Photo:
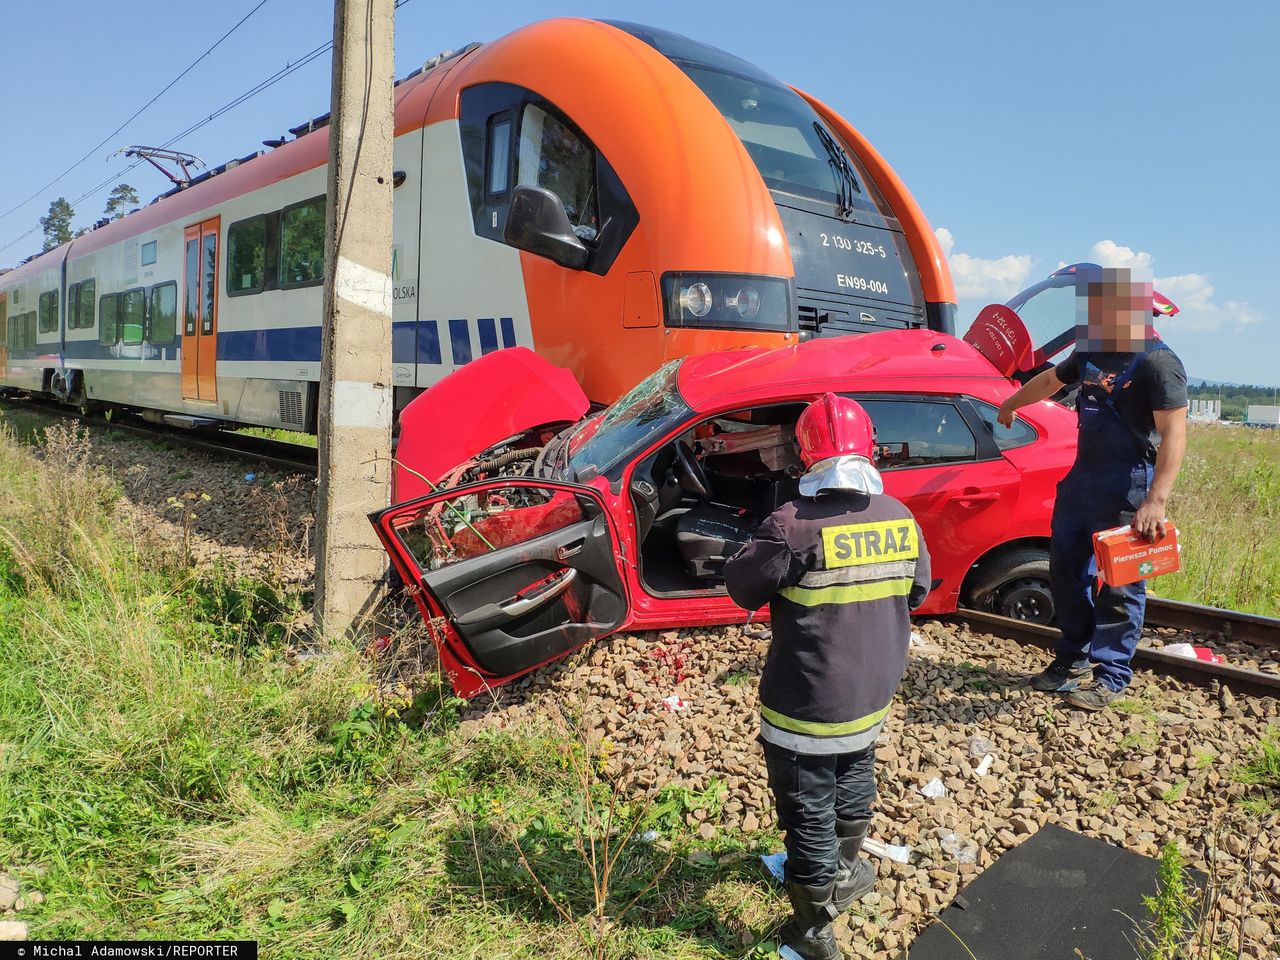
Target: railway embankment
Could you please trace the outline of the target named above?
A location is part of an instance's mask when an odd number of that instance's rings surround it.
[[[317,657],[294,642],[307,578],[308,487],[284,477],[156,442],[60,428],[50,435],[0,436],[0,866],[17,888],[3,922],[25,922],[35,936],[239,936],[273,944],[272,956],[370,955],[410,950],[466,955],[582,957],[585,939],[605,942],[608,955],[703,957],[743,955],[768,940],[784,913],[783,900],[760,879],[756,854],[779,847],[754,736],[756,679],[769,639],[767,626],[616,636],[485,700],[464,704],[449,697],[419,628],[405,627],[375,654],[339,648]],[[1280,924],[1280,709],[1275,699],[1244,697],[1143,672],[1119,707],[1085,717],[1024,686],[1044,652],[949,622],[923,622],[879,755],[880,802],[871,834],[906,860],[878,859],[878,888],[838,929],[852,956],[895,957],[969,879],[1049,822],[1152,856],[1169,843],[1214,880],[1203,928],[1241,957],[1275,955]],[[600,900],[586,852],[635,828],[615,865],[611,895]],[[1151,645],[1185,638],[1153,631]]]

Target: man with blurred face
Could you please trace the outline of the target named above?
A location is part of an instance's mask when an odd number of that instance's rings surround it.
[[[1083,265],[1077,276],[1077,346],[1065,362],[1040,373],[1004,402],[996,419],[1009,427],[1018,408],[1050,397],[1066,386],[1077,386],[1078,448],[1074,466],[1058,486],[1051,531],[1051,584],[1061,639],[1053,663],[1031,681],[1036,690],[1065,693],[1068,704],[1098,711],[1121,696],[1132,676],[1131,662],[1141,631],[1145,606],[1145,581],[1119,587],[1097,584],[1092,542],[1094,532],[1127,524],[1152,541],[1165,533],[1165,507],[1179,471],[1186,444],[1186,372],[1178,357],[1155,337],[1151,325],[1153,294],[1151,283],[1133,278],[1128,270]]]

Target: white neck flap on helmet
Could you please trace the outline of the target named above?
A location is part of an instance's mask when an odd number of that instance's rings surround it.
[[[813,498],[825,492],[839,491],[883,494],[883,483],[880,473],[867,458],[856,455],[844,455],[825,459],[814,464],[799,481],[799,489],[802,496]]]

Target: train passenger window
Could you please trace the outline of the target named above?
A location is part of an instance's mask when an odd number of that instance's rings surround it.
[[[958,408],[953,403],[928,400],[897,400],[856,398],[866,410],[875,426],[876,443],[881,452],[878,466],[884,470],[977,460],[976,440]]]
[[[486,160],[487,180],[487,193],[491,196],[504,194],[508,192],[510,181],[512,118],[508,115],[502,115],[489,120],[488,153]]]
[[[122,294],[119,320],[121,328],[121,340],[126,345],[138,345],[143,342],[145,327],[145,291],[139,287]]]
[[[78,329],[91,329],[94,325],[94,311],[96,288],[96,281],[93,277],[78,284],[78,295],[76,313],[78,319],[74,326]]]
[[[119,338],[118,318],[119,308],[119,294],[109,294],[102,297],[99,304],[99,331],[98,342],[102,345],[110,346],[115,344]]]
[[[260,292],[264,289],[267,241],[267,220],[264,214],[232,224],[228,229],[227,238],[228,248],[227,295],[234,296]]]
[[[147,341],[154,345],[166,345],[174,342],[177,328],[177,302],[176,283],[171,281],[151,288],[147,322],[148,326]]]
[[[47,333],[57,330],[59,322],[58,311],[58,290],[41,293],[38,300],[38,333]]]
[[[320,284],[323,280],[326,198],[321,196],[284,209],[281,213],[279,273],[280,287],[285,289]]]
[[[157,241],[152,240],[142,244],[140,249],[141,263],[144,266],[156,264],[157,258]]]
[[[527,104],[523,111],[518,143],[517,183],[546,187],[559,196],[577,235],[584,241],[592,241],[597,237],[599,228],[598,199],[595,188],[595,149],[563,119],[538,104]]]
[[[30,348],[35,346],[37,342],[37,311],[30,311],[25,314],[25,338],[24,343],[26,347]]]
[[[67,292],[67,313],[66,322],[68,330],[77,328],[79,322],[78,311],[80,284],[76,283],[68,285]]]

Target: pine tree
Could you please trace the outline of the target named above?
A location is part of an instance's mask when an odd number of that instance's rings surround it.
[[[111,220],[116,220],[122,218],[132,209],[139,205],[139,198],[135,189],[130,185],[122,183],[114,187],[109,197],[103,214]]]
[[[74,209],[65,197],[60,197],[51,202],[48,214],[39,219],[39,224],[44,233],[43,251],[47,251],[70,241],[73,237],[71,222],[75,213]]]

